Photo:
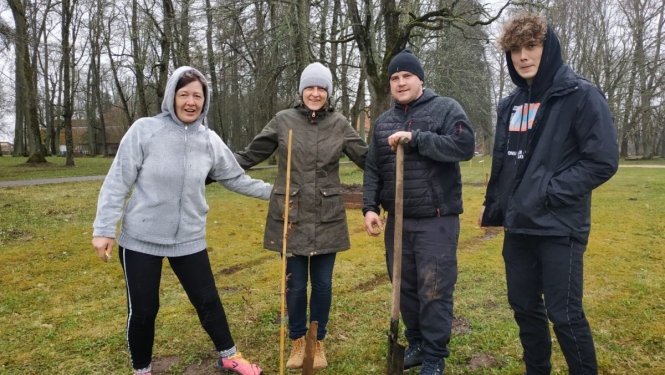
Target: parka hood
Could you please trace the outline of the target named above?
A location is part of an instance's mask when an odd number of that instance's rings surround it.
[[[205,101],[200,116],[191,124],[187,124],[190,125],[201,124],[207,115],[209,108],[211,98],[211,94],[209,90],[207,81],[204,75],[196,69],[188,66],[182,66],[174,71],[168,80],[165,89],[164,98],[161,107],[163,115],[169,115],[172,117],[173,121],[180,125],[186,125],[178,119],[175,109],[175,94],[177,83],[184,74],[190,71],[196,72],[206,83],[203,88],[205,95]],[[207,127],[207,123],[203,125]]]
[[[548,23],[545,39],[543,43],[543,52],[537,73],[532,82],[531,87],[532,94],[537,95],[547,90],[552,84],[554,76],[563,63],[560,44],[559,40],[551,26]],[[510,51],[506,51],[506,58],[508,69],[513,83],[520,88],[528,88],[529,86],[526,80],[518,74],[513,64]]]

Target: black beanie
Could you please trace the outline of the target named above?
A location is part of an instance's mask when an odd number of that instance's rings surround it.
[[[422,81],[424,81],[424,72],[421,64],[417,57],[414,56],[411,50],[405,49],[396,55],[391,61],[388,68],[388,77],[390,78],[393,74],[397,72],[406,71],[412,73],[418,77]]]

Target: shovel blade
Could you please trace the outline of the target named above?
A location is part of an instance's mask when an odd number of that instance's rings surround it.
[[[404,370],[404,357],[405,347],[397,342],[397,338],[390,333],[388,335],[388,347],[387,370],[387,375],[402,375]]]

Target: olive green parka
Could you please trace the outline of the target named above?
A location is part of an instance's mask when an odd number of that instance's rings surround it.
[[[278,156],[278,173],[270,200],[264,237],[264,248],[282,252],[282,245],[285,206],[288,141],[288,131],[293,129],[289,203],[289,227],[287,243],[287,252],[297,255],[308,256],[342,251],[350,248],[349,234],[339,175],[339,159],[344,154],[360,168],[364,168],[368,147],[351,126],[344,116],[338,113],[328,104],[318,111],[312,111],[299,101],[295,107],[279,112],[251,142],[245,150],[234,154],[241,167],[248,169],[267,159],[277,150]]]

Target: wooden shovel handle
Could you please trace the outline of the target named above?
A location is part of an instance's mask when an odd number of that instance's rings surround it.
[[[285,205],[284,216],[283,236],[282,241],[283,243],[281,256],[282,264],[282,269],[280,301],[280,354],[280,375],[284,374],[285,335],[285,305],[286,283],[286,270],[287,248],[287,239],[290,199],[290,185],[291,163],[292,139],[292,130],[289,129],[287,149],[287,160],[286,183]]]
[[[402,238],[403,216],[403,180],[404,158],[404,145],[408,143],[408,139],[404,137],[399,140],[396,152],[395,173],[396,178],[395,195],[394,230],[393,270],[392,275],[392,296],[391,319],[399,319],[400,295],[402,260]]]

